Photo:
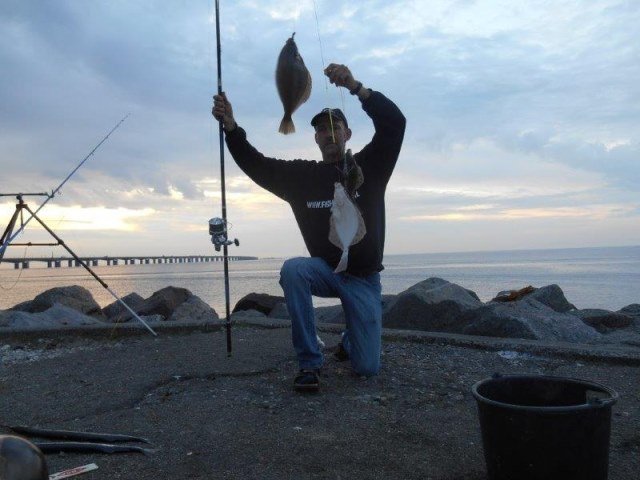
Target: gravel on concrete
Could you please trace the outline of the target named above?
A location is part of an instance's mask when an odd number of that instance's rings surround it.
[[[0,423],[5,434],[9,425],[130,434],[148,438],[158,450],[151,454],[58,454],[46,456],[51,472],[95,462],[100,468],[78,478],[91,479],[389,479],[480,480],[486,477],[476,402],[471,393],[472,384],[497,372],[547,374],[579,378],[602,383],[616,390],[621,396],[613,411],[609,478],[617,480],[637,480],[640,464],[640,349],[580,346],[411,332],[385,332],[383,347],[383,370],[379,376],[367,379],[353,375],[348,362],[336,362],[328,353],[319,394],[295,394],[291,384],[297,367],[286,322],[250,320],[237,323],[233,331],[233,356],[227,356],[224,330],[218,328],[204,332],[199,328],[161,331],[158,337],[114,330],[88,335],[72,331],[35,333],[0,337],[0,396]],[[340,340],[336,329],[327,328],[320,335],[330,348]]]

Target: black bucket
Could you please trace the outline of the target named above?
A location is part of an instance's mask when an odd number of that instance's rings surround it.
[[[489,480],[607,480],[612,405],[618,400],[618,394],[611,389],[596,383],[576,379],[536,375],[504,375],[486,379],[475,384],[471,390],[478,403],[479,416],[485,457]]]

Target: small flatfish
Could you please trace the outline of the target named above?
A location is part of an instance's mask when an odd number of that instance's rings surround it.
[[[350,149],[347,149],[345,156],[343,174],[345,179],[344,184],[347,192],[353,199],[355,197],[356,190],[363,184],[364,180],[361,167],[357,165]]]
[[[295,32],[286,42],[279,55],[276,71],[276,84],[278,92],[284,108],[284,115],[280,124],[279,132],[284,134],[295,133],[295,127],[292,118],[293,112],[301,105],[308,100],[311,92],[312,84],[311,76],[304,63],[294,39]]]
[[[346,270],[348,262],[348,255],[349,247],[359,242],[366,235],[366,228],[360,211],[341,183],[336,181],[333,201],[331,209],[329,241],[343,251],[342,256],[334,272],[338,273]]]

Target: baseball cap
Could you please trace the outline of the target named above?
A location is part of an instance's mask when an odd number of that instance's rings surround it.
[[[348,128],[348,124],[347,120],[345,116],[341,110],[337,108],[325,108],[314,116],[311,121],[311,126],[315,127],[318,122],[323,116],[328,115],[332,116],[335,119],[342,121],[344,124],[344,126]]]

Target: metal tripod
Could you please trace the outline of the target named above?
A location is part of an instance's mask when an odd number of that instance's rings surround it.
[[[157,335],[155,331],[130,308],[124,301],[119,298],[97,274],[89,267],[87,263],[77,256],[66,243],[41,220],[37,215],[23,200],[23,196],[50,196],[46,193],[31,193],[27,194],[21,193],[16,194],[0,194],[0,196],[15,196],[18,202],[15,210],[0,240],[0,245],[5,245],[10,239],[18,219],[20,219],[20,227],[24,227],[24,221],[23,210],[26,210],[58,243],[35,243],[31,242],[23,243],[11,243],[12,246],[62,246],[75,260],[80,265],[84,268],[119,302],[154,335]],[[4,253],[8,244],[0,252],[0,261],[4,257]]]

